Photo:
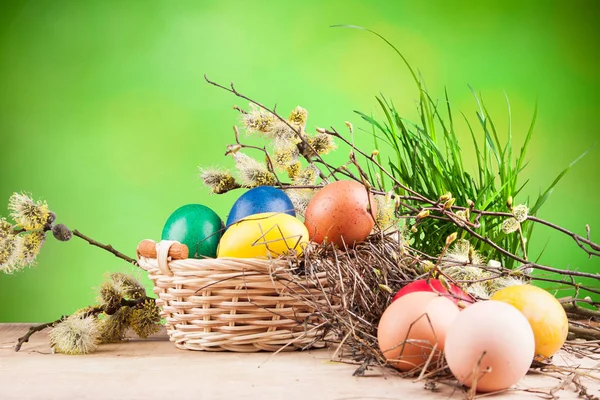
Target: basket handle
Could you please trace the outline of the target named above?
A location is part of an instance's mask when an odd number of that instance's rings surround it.
[[[157,259],[157,244],[154,240],[146,239],[140,242],[136,250],[138,258],[141,256],[147,258]],[[170,247],[169,252],[169,257],[173,260],[180,260],[187,259],[189,254],[188,247],[184,244],[177,242]]]
[[[175,241],[164,240],[156,243],[157,260],[159,269],[161,270],[162,274],[172,276],[173,274],[168,264],[171,259],[169,255],[169,251],[170,247],[179,242]]]

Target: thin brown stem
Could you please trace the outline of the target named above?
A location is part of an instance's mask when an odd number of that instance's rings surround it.
[[[577,271],[565,270],[547,266],[528,261],[516,255],[511,253],[495,243],[487,237],[482,236],[470,228],[466,226],[462,227],[473,236],[489,245],[501,253],[522,263],[524,266],[549,272],[551,272],[565,275],[582,277],[600,280],[600,274],[596,274]]]
[[[18,352],[21,348],[23,344],[28,342],[32,335],[45,329],[49,327],[52,327],[68,318],[68,315],[63,315],[58,319],[54,321],[37,325],[30,327],[27,333],[23,336],[19,338],[17,343],[15,346],[15,352]]]
[[[576,283],[572,281],[568,281],[548,278],[541,277],[533,275],[535,276],[530,276],[530,279],[537,281],[544,282],[554,283],[562,285],[566,285],[572,287],[577,291],[579,290],[583,290],[591,293],[600,294],[600,290],[596,289]]]
[[[134,259],[118,251],[110,244],[106,245],[96,241],[83,234],[77,230],[73,230],[72,232],[74,236],[76,236],[86,241],[91,245],[101,248],[111,253],[117,257],[122,259],[136,266],[139,266],[137,260]]]
[[[560,232],[572,238],[582,250],[584,250],[588,255],[600,257],[600,245],[592,241],[590,238],[589,226],[586,226],[587,238],[574,233],[565,228],[540,218],[533,216],[528,216],[526,220],[532,221],[551,228]],[[513,214],[505,212],[496,212],[473,209],[471,212],[483,216],[506,217],[513,217]],[[465,207],[455,206],[454,209],[463,209]],[[585,245],[589,246],[592,250],[585,247]]]
[[[390,173],[382,166],[376,161],[372,155],[369,155],[357,148],[349,141],[332,128],[332,131],[326,130],[326,133],[331,135],[341,140],[355,151],[360,154],[364,157],[369,160],[382,172],[395,183],[394,184],[401,188],[405,191],[412,194],[419,200],[427,203],[434,204],[434,202],[421,195],[421,194],[411,189],[407,186],[403,184],[399,181]]]
[[[573,238],[573,239],[581,249],[582,249],[591,256],[600,256],[600,245],[591,241],[587,238],[583,237],[555,224],[533,216],[528,216],[528,220],[530,220],[552,228],[565,234]],[[593,251],[586,249],[584,245],[588,245]]]

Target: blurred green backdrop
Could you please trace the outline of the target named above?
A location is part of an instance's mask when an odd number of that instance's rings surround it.
[[[548,186],[564,167],[599,139],[598,9],[596,1],[360,1],[92,1],[52,1],[2,2],[0,17],[0,215],[7,216],[6,202],[13,191],[27,191],[46,200],[61,222],[132,256],[140,239],[159,239],[163,223],[172,211],[186,203],[204,203],[225,218],[239,192],[220,196],[210,195],[198,179],[197,166],[232,166],[232,160],[223,156],[225,146],[233,141],[231,126],[239,120],[232,106],[245,103],[203,82],[203,73],[223,84],[233,80],[244,93],[284,111],[301,104],[309,110],[308,128],[332,125],[342,129],[345,120],[366,128],[352,110],[376,111],[374,96],[382,92],[408,117],[414,117],[417,92],[405,67],[387,46],[372,35],[361,31],[329,28],[330,24],[357,24],[376,30],[393,42],[423,75],[433,96],[441,97],[446,86],[454,108],[474,119],[476,106],[467,84],[481,92],[501,129],[507,127],[505,92],[511,101],[516,148],[521,144],[538,98],[539,116],[524,177],[531,179],[526,191],[516,202]],[[49,237],[35,267],[9,276],[0,274],[0,321],[29,322],[50,320],[92,303],[105,271],[128,271],[137,274],[151,288],[146,276],[120,260],[75,238],[64,244]],[[600,241],[599,195],[600,148],[596,148],[567,175],[538,215],[584,235],[586,222],[592,226],[592,238]],[[570,240],[541,227],[534,232],[533,255],[548,245],[540,261],[555,267],[599,271],[598,259],[589,260]],[[357,134],[358,143],[370,150],[370,138]]]

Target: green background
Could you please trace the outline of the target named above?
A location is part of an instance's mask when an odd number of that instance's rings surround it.
[[[172,211],[186,203],[203,203],[224,217],[240,192],[220,196],[210,195],[198,178],[197,166],[232,166],[232,159],[223,156],[226,145],[233,141],[232,126],[239,120],[232,105],[248,106],[244,102],[203,82],[203,73],[222,83],[232,81],[245,93],[286,113],[298,104],[309,110],[308,127],[334,126],[342,130],[345,120],[366,129],[353,110],[376,111],[375,94],[385,93],[407,117],[414,118],[417,93],[406,69],[389,48],[374,36],[362,31],[328,28],[334,24],[357,24],[376,30],[393,42],[422,74],[433,97],[442,97],[447,86],[455,112],[462,111],[474,121],[476,106],[467,84],[481,92],[499,127],[506,130],[505,92],[510,99],[513,113],[513,131],[519,148],[538,99],[539,115],[524,177],[531,179],[525,194],[538,194],[569,163],[599,139],[598,12],[595,1],[485,1],[231,1],[65,1],[39,2],[23,1],[0,5],[0,215],[8,216],[5,203],[13,191],[27,191],[46,200],[61,222],[134,257],[137,242],[146,238],[159,239],[164,222]],[[62,244],[49,237],[35,267],[9,276],[0,274],[0,321],[49,321],[94,302],[95,290],[107,271],[131,271],[151,285],[143,273],[116,258],[77,239]],[[538,215],[584,235],[586,222],[592,226],[592,239],[600,240],[599,188],[600,146],[596,148],[567,175]],[[540,261],[555,267],[599,271],[598,259],[590,260],[568,239],[541,228],[533,232],[532,255],[548,245]],[[356,142],[370,151],[371,140],[357,132]],[[466,160],[472,148],[465,145]]]

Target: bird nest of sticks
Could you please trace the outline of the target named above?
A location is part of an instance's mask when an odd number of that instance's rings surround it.
[[[421,381],[427,390],[435,390],[440,385],[448,385],[455,389],[463,389],[467,398],[474,398],[476,392],[461,387],[453,376],[440,350],[434,350],[425,364],[404,373],[393,369],[378,345],[377,329],[380,318],[392,301],[394,294],[406,285],[419,279],[434,279],[458,285],[466,291],[473,301],[483,300],[493,292],[509,285],[529,283],[532,277],[519,274],[516,278],[513,271],[498,266],[476,265],[469,262],[464,242],[447,244],[446,253],[434,259],[412,248],[404,242],[400,232],[381,233],[372,235],[352,248],[341,249],[330,244],[310,244],[300,258],[292,255],[287,257],[290,265],[294,265],[298,274],[323,278],[324,272],[326,281],[322,288],[327,301],[313,301],[311,296],[306,296],[300,281],[300,289],[292,293],[313,309],[312,317],[316,317],[324,327],[323,338],[327,337],[334,361],[356,365],[355,376],[363,376],[374,368],[383,367],[386,373],[408,377]],[[569,317],[569,338],[561,350],[574,358],[586,358],[600,363],[599,321],[597,311],[581,307],[571,298],[560,299]],[[552,376],[556,381],[556,386],[549,389],[526,388],[521,390],[533,393],[552,399],[556,391],[571,386],[583,399],[596,399],[586,386],[589,382],[598,381],[598,377],[589,373],[595,370],[580,366],[559,365],[551,358],[536,357],[531,366],[530,373]],[[460,275],[460,279],[452,278],[453,274]],[[459,306],[467,305],[459,301]],[[465,267],[469,273],[464,273]]]

